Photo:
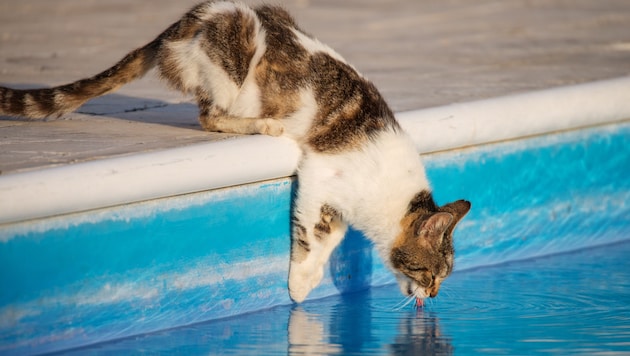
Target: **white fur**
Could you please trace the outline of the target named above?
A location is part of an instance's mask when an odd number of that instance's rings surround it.
[[[253,10],[243,4],[239,3],[235,3],[227,1],[222,1],[220,2],[209,2],[205,3],[205,8],[203,14],[200,15],[200,20],[204,21],[208,20],[217,15],[222,14],[228,12],[235,12],[238,10],[249,14],[255,17]]]
[[[238,86],[232,81],[227,72],[218,65],[211,61],[199,44],[199,35],[192,40],[186,40],[168,43],[170,50],[176,53],[176,60],[182,82],[186,92],[193,91],[198,87],[202,87],[209,91],[215,104],[220,107],[226,109],[230,107],[235,100],[239,92]]]
[[[362,231],[381,249],[389,250],[394,239],[401,230],[400,222],[408,208],[409,203],[413,196],[422,190],[431,190],[423,166],[412,142],[405,133],[387,131],[360,150],[331,155],[312,152],[307,152],[299,169],[300,187],[299,195],[306,194],[320,197],[325,202],[340,210],[345,221]]]
[[[326,240],[321,242],[316,239],[311,238],[309,242],[310,250],[305,260],[298,263],[292,262],[289,275],[289,288],[292,299],[299,302],[305,299],[309,292],[320,283],[324,275],[324,266],[328,260],[332,252],[344,237],[347,227],[346,223],[340,223],[326,238]],[[315,219],[314,221],[319,221],[320,217],[319,212],[314,215],[312,210],[305,214],[300,214],[303,221],[307,220],[305,215]]]
[[[254,21],[256,29],[256,51],[249,67],[249,73],[240,89],[231,79],[225,70],[210,60],[204,50],[200,45],[200,34],[191,40],[169,43],[170,50],[176,53],[176,60],[180,73],[185,91],[192,91],[201,86],[210,92],[215,105],[224,109],[234,116],[245,117],[257,117],[260,111],[260,92],[255,82],[253,67],[256,65],[266,50],[265,35],[257,16],[253,10],[243,4],[228,2],[218,2],[216,3],[207,3],[203,12],[200,16],[201,20],[207,20],[219,14],[239,11],[245,15],[251,17]]]
[[[261,29],[258,21],[256,18],[256,28],[257,28],[255,41],[256,43],[256,51],[250,63],[248,73],[235,100],[228,111],[230,115],[241,117],[259,117],[262,105],[261,100],[261,92],[256,80],[256,73],[255,68],[266,50],[265,32]]]
[[[255,82],[255,79],[249,79],[244,82],[235,100],[228,109],[228,114],[235,117],[250,117],[252,118],[260,116],[261,108],[261,95],[259,87]]]
[[[420,191],[430,189],[423,167],[411,139],[404,132],[384,131],[360,148],[343,153],[325,154],[306,149],[298,170],[298,194],[295,202],[294,217],[306,230],[310,251],[304,261],[292,261],[289,276],[289,286],[291,297],[300,303],[320,281],[323,275],[323,268],[333,250],[343,238],[348,223],[363,232],[376,246],[385,264],[389,264],[389,254],[395,239],[402,231],[400,223],[406,212],[410,201]],[[341,214],[342,221],[331,225],[331,233],[321,241],[314,237],[313,227],[321,220],[321,207],[325,204],[329,205]]]
[[[256,50],[250,62],[247,75],[235,100],[232,105],[228,110],[229,114],[240,117],[259,117],[262,105],[260,89],[256,80],[256,67],[259,63],[267,48],[265,31],[262,27],[258,18],[251,9],[246,8],[248,13],[254,21],[255,31],[255,42]]]
[[[305,137],[309,129],[311,128],[313,120],[317,114],[319,108],[316,100],[314,91],[309,86],[300,90],[299,96],[300,104],[298,110],[282,121],[285,129],[285,136],[297,141],[300,145],[300,140]]]
[[[345,64],[344,58],[330,47],[322,43],[318,40],[307,36],[301,32],[295,29],[291,29],[296,36],[301,45],[311,54],[321,52],[325,53],[329,55],[333,58]]]

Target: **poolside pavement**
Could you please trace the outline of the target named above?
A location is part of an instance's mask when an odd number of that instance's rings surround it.
[[[630,75],[630,2],[625,0],[510,0],[502,1],[480,0],[321,1],[293,0],[280,3],[291,11],[302,28],[337,50],[352,64],[375,83],[396,112],[424,108]],[[173,1],[163,0],[54,0],[0,0],[0,85],[20,88],[60,85],[93,75],[109,67],[133,49],[147,43],[198,1],[192,0]],[[228,139],[230,135],[202,132],[196,120],[197,110],[192,99],[169,89],[152,72],[146,77],[112,94],[90,101],[76,112],[56,119],[35,122],[0,116],[0,172],[6,174],[182,146],[213,140]]]

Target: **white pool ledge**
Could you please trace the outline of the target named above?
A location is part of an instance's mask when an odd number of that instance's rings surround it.
[[[607,80],[572,86],[562,87],[483,100],[401,113],[396,116],[415,141],[419,152],[425,153],[476,145],[554,132],[610,123],[630,119],[630,76]]]
[[[259,136],[248,136],[173,149],[94,161],[21,173],[0,175],[0,224],[16,222],[101,208],[289,176],[294,173],[299,157],[299,148],[288,139]],[[609,80],[427,109],[400,113],[396,115],[402,125],[412,136],[420,153],[427,153],[565,130],[610,123],[630,119],[630,76]]]

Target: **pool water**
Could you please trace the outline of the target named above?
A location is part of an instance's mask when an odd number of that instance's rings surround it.
[[[568,253],[456,272],[444,283],[438,298],[427,300],[423,309],[415,309],[412,302],[407,303],[394,285],[307,302],[298,306],[284,306],[242,316],[189,326],[101,344],[68,352],[68,354],[106,354],[147,353],[263,355],[294,354],[342,354],[346,355],[393,354],[407,355],[436,354],[492,354],[523,355],[556,353],[567,354],[630,353],[630,241]]]

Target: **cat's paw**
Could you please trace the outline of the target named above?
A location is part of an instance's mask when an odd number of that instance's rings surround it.
[[[257,121],[257,128],[259,133],[262,134],[272,136],[281,136],[284,132],[284,126],[280,120],[272,119],[268,118],[266,119],[262,119]]]
[[[301,267],[292,267],[290,273],[288,286],[291,299],[297,303],[304,301],[312,289],[316,287],[322,280],[324,273],[323,266],[316,269],[311,273],[300,271]]]

